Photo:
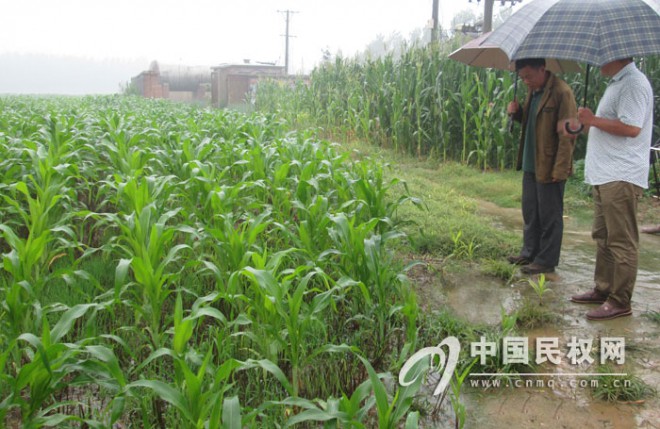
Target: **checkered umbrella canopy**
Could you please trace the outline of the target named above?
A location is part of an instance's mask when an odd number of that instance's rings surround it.
[[[535,0],[516,12],[490,35],[485,41],[490,45],[499,46],[511,59],[534,58],[554,58],[572,60],[599,66],[618,59],[656,54],[660,54],[660,0]]]
[[[491,33],[485,33],[479,37],[470,41],[450,54],[449,58],[473,66],[506,70],[513,70],[513,65],[504,50],[497,46],[488,43],[487,40]],[[580,71],[580,66],[574,61],[549,58],[546,58],[546,68],[554,72],[575,72]]]

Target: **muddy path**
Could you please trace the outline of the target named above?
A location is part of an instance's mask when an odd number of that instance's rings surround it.
[[[635,375],[660,392],[660,324],[643,315],[649,311],[660,311],[660,235],[641,234],[639,271],[632,302],[633,316],[605,322],[591,322],[586,320],[585,313],[594,306],[570,303],[569,297],[592,287],[595,246],[590,236],[590,225],[583,225],[569,216],[565,220],[565,229],[560,264],[556,272],[548,277],[551,292],[544,296],[544,305],[559,316],[557,321],[523,333],[529,340],[530,349],[534,347],[536,337],[558,338],[561,352],[566,355],[570,338],[591,339],[596,343],[600,337],[616,337],[625,339],[625,362],[619,371]],[[564,355],[561,364],[544,364],[537,371],[554,375],[535,379],[534,386],[466,387],[462,393],[467,412],[466,428],[596,428],[660,428],[660,400],[657,396],[639,403],[608,402],[594,398],[589,387],[580,384],[580,374],[597,372],[599,354],[597,349],[592,355],[597,362],[587,367],[571,364]],[[417,284],[418,291],[427,310],[440,310],[449,306],[456,315],[474,324],[499,324],[502,310],[509,312],[519,308],[525,298],[535,299],[535,294],[524,277],[519,276],[512,285],[506,286],[502,281],[478,273],[479,270],[467,270],[450,276],[430,275]],[[479,204],[479,211],[499,227],[510,228],[521,233],[522,221],[519,209],[504,209],[485,202]],[[450,427],[446,423],[429,423],[427,427]]]

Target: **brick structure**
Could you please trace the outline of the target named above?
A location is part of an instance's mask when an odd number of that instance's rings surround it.
[[[211,99],[212,105],[218,107],[226,107],[232,105],[245,103],[259,80],[266,78],[280,78],[285,76],[285,68],[281,66],[244,64],[246,65],[223,65],[212,68],[211,79],[211,90],[212,94]]]
[[[130,82],[140,95],[146,98],[164,98],[184,102],[202,103],[207,104],[209,100],[209,90],[211,105],[218,107],[247,103],[259,80],[266,78],[286,79],[285,67],[259,64],[229,65],[222,65],[210,68],[204,67],[164,66],[162,74],[158,63],[154,61],[149,69],[132,78]]]
[[[163,72],[155,60],[150,66],[149,70],[144,71],[131,79],[131,84],[142,97],[149,98],[164,98],[177,101],[188,102],[204,103],[208,104],[210,97],[211,78],[210,67],[206,66],[193,67],[183,66],[163,66]]]
[[[144,71],[131,79],[131,83],[141,95],[146,98],[169,98],[169,87],[167,83],[162,83],[160,74],[158,70],[147,70],[149,71]]]

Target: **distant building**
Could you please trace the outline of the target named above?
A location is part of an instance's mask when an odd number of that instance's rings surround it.
[[[151,65],[149,70],[142,72],[131,79],[131,84],[140,95],[147,98],[163,98],[186,102],[209,103],[210,99],[211,80],[210,67],[206,66],[193,67],[187,66],[178,66],[166,65],[161,68],[155,60]]]
[[[132,78],[131,79],[131,84],[136,91],[142,96],[146,98],[169,98],[169,88],[168,84],[162,82],[159,69],[158,63],[154,61],[150,64],[150,69],[142,72],[138,75]]]
[[[160,66],[154,61],[150,66],[149,70],[144,71],[131,79],[131,84],[138,94],[147,98],[162,98],[185,102],[204,103],[223,108],[234,105],[249,103],[259,80],[268,78],[279,79],[292,79],[286,76],[285,67],[268,64],[225,64],[214,67]]]
[[[212,67],[211,80],[211,102],[213,106],[220,107],[224,107],[249,102],[259,80],[267,78],[282,78],[286,77],[285,67],[281,66],[258,64],[245,64],[241,65],[229,64]]]

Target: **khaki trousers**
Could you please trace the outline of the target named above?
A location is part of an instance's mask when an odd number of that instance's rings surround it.
[[[617,181],[593,187],[594,211],[594,221],[592,229],[592,238],[596,241],[597,249],[594,279],[596,284],[596,289],[618,304],[629,307],[637,275],[638,261],[639,236],[637,222],[637,204],[642,195],[642,188],[627,182]]]

